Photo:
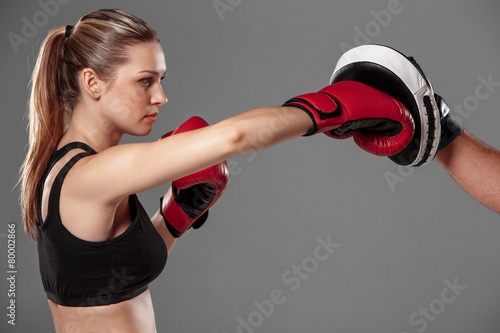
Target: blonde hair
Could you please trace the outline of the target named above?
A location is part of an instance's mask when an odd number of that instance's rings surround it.
[[[80,95],[78,75],[83,68],[92,68],[102,80],[112,80],[119,66],[128,62],[126,46],[144,42],[159,42],[159,36],[150,26],[140,19],[130,14],[117,9],[103,9],[84,15],[66,36],[66,27],[58,27],[51,30],[43,42],[31,77],[31,92],[29,104],[29,149],[21,169],[20,181],[21,185],[21,206],[26,232],[36,241],[42,182],[46,168],[68,123],[73,108],[77,102]]]

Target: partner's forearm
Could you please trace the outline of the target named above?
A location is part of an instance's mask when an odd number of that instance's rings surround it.
[[[445,148],[438,152],[436,158],[456,181],[463,188],[476,199],[487,207],[500,214],[500,151],[489,146],[472,135],[468,131],[464,130],[463,134],[459,136],[450,144]]]

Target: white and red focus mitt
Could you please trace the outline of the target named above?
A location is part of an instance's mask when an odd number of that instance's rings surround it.
[[[170,233],[176,238],[180,237],[183,234],[191,227],[197,229],[202,226],[208,216],[208,211],[220,197],[224,191],[229,180],[229,170],[226,160],[210,167],[195,173],[173,181],[170,188],[160,200],[161,206],[160,212]],[[203,119],[199,117],[191,117],[174,131],[163,135],[162,139],[172,135],[197,129],[208,126],[208,123]]]
[[[434,157],[439,148],[441,140],[441,146],[453,139],[461,133],[461,129],[451,126],[449,133],[443,133],[445,137],[441,139],[442,133],[442,123],[446,128],[450,117],[446,117],[446,107],[435,94],[432,85],[420,67],[412,57],[408,57],[396,50],[386,46],[369,44],[352,48],[341,56],[331,77],[330,83],[334,84],[345,81],[356,81],[380,90],[401,102],[410,111],[415,123],[415,132],[409,144],[401,151],[388,157],[398,165],[409,166],[420,166],[429,163]]]

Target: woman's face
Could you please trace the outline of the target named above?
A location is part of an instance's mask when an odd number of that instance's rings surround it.
[[[167,100],[162,88],[161,81],[166,71],[165,58],[161,46],[157,43],[142,43],[127,47],[130,61],[118,69],[116,76],[104,89],[100,99],[102,114],[106,123],[115,131],[128,134],[141,136],[149,134],[158,113],[159,106],[166,104]]]

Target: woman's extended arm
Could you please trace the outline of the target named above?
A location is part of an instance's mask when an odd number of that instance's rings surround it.
[[[162,140],[149,143],[128,144],[115,146],[105,150],[78,166],[80,176],[73,180],[75,187],[80,189],[79,195],[85,198],[111,203],[128,195],[150,189],[216,164],[230,157],[268,148],[277,144],[305,134],[312,126],[311,118],[302,110],[292,107],[266,107],[245,112],[210,126],[176,135]]]
[[[462,135],[460,135],[446,147],[438,152],[436,158],[457,182],[465,190],[485,206],[500,214],[500,151],[489,146],[472,135],[468,131],[464,130]]]

